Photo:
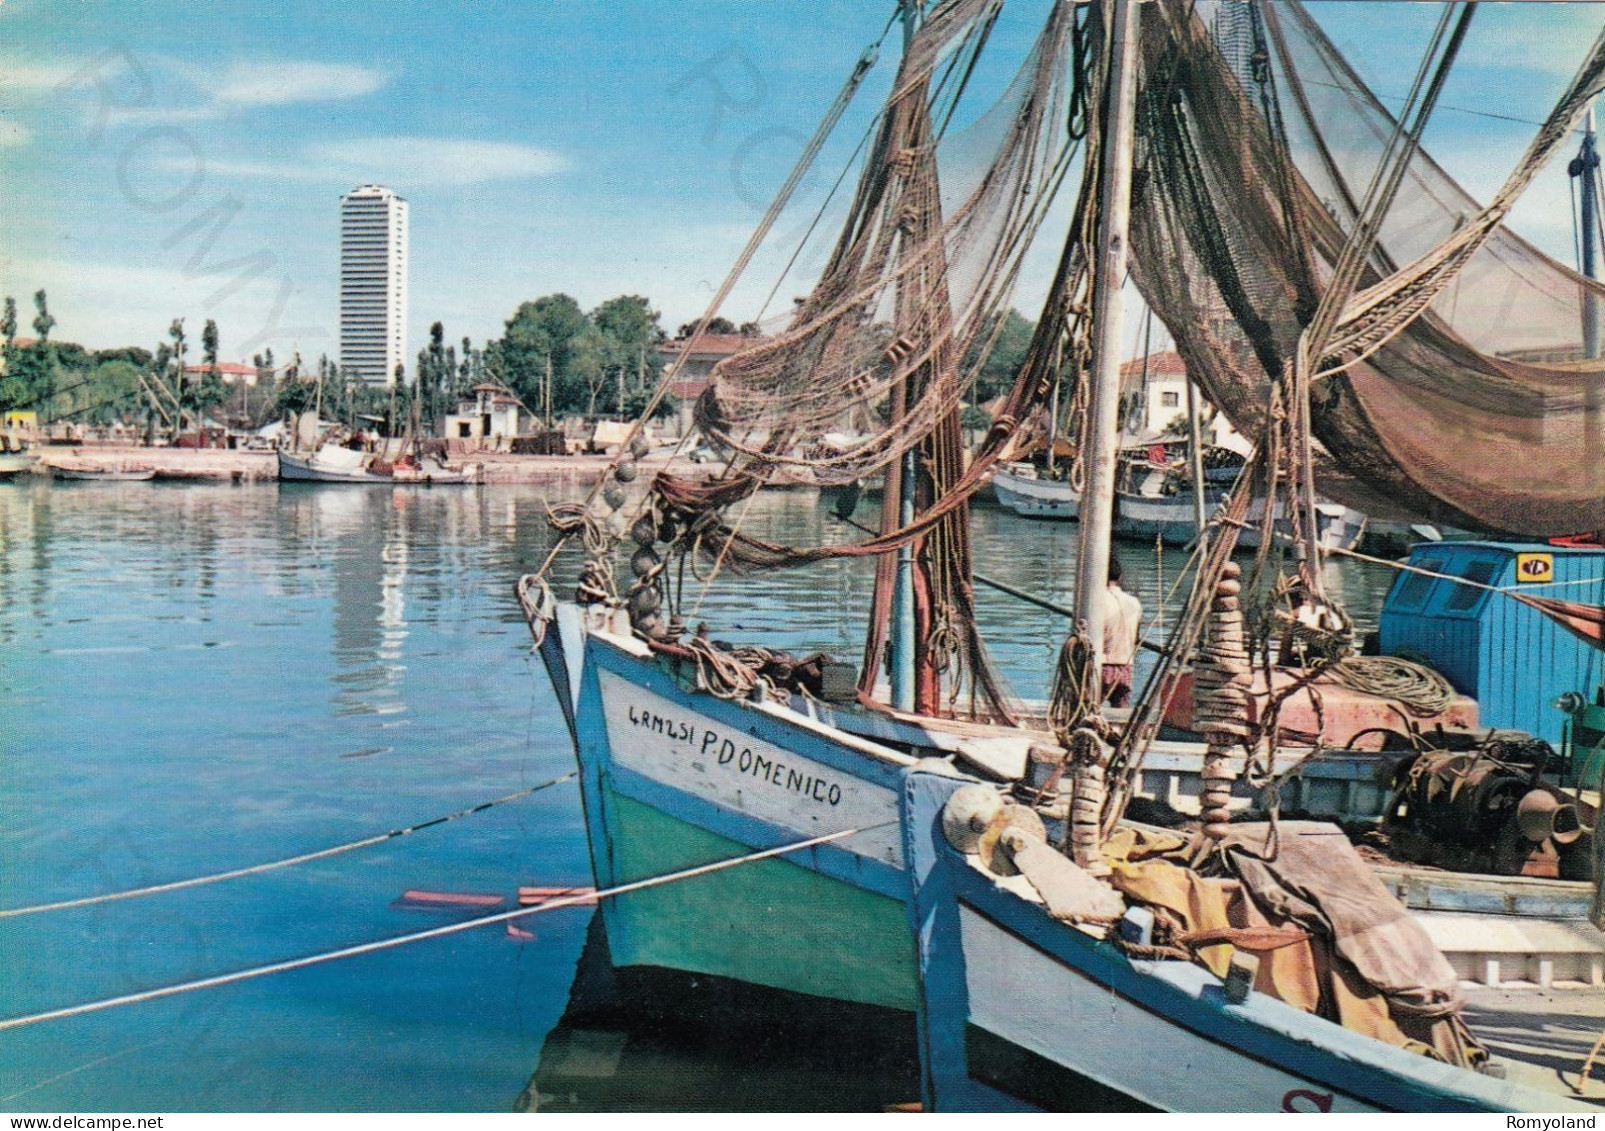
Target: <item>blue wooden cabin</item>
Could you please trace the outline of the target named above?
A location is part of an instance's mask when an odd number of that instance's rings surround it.
[[[1387,595],[1381,615],[1380,641],[1383,654],[1420,653],[1459,691],[1478,700],[1481,725],[1527,731],[1559,746],[1567,716],[1552,704],[1563,692],[1577,691],[1591,701],[1602,677],[1602,654],[1536,609],[1494,591],[1401,570]],[[1413,567],[1494,587],[1574,602],[1605,605],[1605,552],[1595,549],[1484,541],[1418,543],[1409,560]]]

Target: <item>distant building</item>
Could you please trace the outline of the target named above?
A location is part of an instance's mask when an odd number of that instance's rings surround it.
[[[488,382],[473,387],[468,396],[460,399],[455,413],[443,417],[440,425],[442,438],[459,441],[470,447],[511,439],[521,434],[523,416],[520,402],[503,386]]]
[[[364,185],[341,197],[340,272],[340,366],[346,374],[372,385],[393,385],[396,367],[404,362],[407,325],[408,203],[389,189],[378,185]]]
[[[763,339],[737,334],[704,334],[698,337],[682,368],[675,373],[668,392],[681,402],[695,400],[706,386],[714,368],[719,362],[745,349],[757,344]],[[686,339],[668,340],[657,347],[667,365],[673,365],[685,348]]]
[[[254,388],[258,381],[259,373],[255,366],[232,362],[218,362],[217,369],[219,378],[224,384],[237,386],[241,380],[247,388]],[[203,363],[185,366],[186,374],[192,378],[204,378],[210,368]]]
[[[737,334],[703,334],[696,338],[694,346],[681,369],[673,375],[667,391],[679,404],[677,429],[683,435],[690,426],[691,407],[707,386],[716,365],[727,358],[760,342],[761,338]],[[686,339],[680,338],[661,343],[658,348],[666,366],[674,366],[686,344]]]
[[[1121,367],[1122,387],[1122,429],[1132,439],[1143,441],[1154,439],[1165,433],[1183,437],[1187,434],[1187,374],[1184,361],[1174,350],[1148,355],[1145,384],[1143,358],[1127,362]],[[1200,398],[1199,409],[1202,418],[1211,422],[1202,429],[1205,443],[1236,448],[1239,442],[1238,434],[1224,415],[1214,412],[1208,401]]]

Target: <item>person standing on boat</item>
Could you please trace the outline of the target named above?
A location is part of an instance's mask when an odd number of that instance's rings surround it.
[[[1142,617],[1142,607],[1138,598],[1122,589],[1122,564],[1112,555],[1109,561],[1103,627],[1103,661],[1101,687],[1103,701],[1113,707],[1122,708],[1128,706],[1133,683],[1133,664]]]

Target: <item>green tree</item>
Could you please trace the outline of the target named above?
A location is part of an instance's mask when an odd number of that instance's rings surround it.
[[[276,415],[282,416],[299,414],[312,408],[316,399],[316,388],[313,382],[301,380],[300,360],[298,352],[280,373],[274,388],[274,403]]]
[[[608,300],[593,312],[591,320],[602,340],[603,364],[614,374],[623,373],[626,396],[654,388],[664,363],[658,347],[664,339],[658,312],[652,309],[647,298],[637,295],[624,295]]]
[[[92,373],[84,400],[83,419],[92,424],[108,424],[132,414],[136,409],[142,391],[139,366],[126,359],[113,359],[98,363]]]
[[[1027,353],[1036,326],[1011,307],[1005,315],[990,353],[983,360],[978,357],[990,335],[986,334],[979,335],[966,357],[964,367],[966,373],[974,371],[978,360],[982,363],[975,375],[975,399],[980,402],[990,401],[1012,385]]]
[[[462,339],[462,352],[460,365],[454,386],[451,391],[453,399],[465,396],[471,388],[482,380],[480,371],[481,359],[480,351],[475,351],[472,347],[470,338],[465,335]]]
[[[552,294],[522,304],[507,323],[497,353],[500,379],[530,405],[543,404],[542,393],[550,366],[553,409],[561,411],[583,410],[590,400],[597,373],[602,364],[598,344],[586,338],[595,333],[577,302],[566,294]]]
[[[208,318],[204,324],[202,340],[204,370],[198,379],[186,381],[185,387],[187,396],[185,407],[195,413],[198,419],[206,410],[219,404],[225,399],[227,391],[221,379],[218,367],[219,334],[215,321]]]
[[[35,293],[34,300],[37,312],[32,324],[38,339],[37,344],[45,344],[48,340],[50,331],[56,324],[56,319],[48,312],[46,291],[42,289]]]
[[[742,332],[733,322],[721,316],[715,316],[708,325],[704,333],[727,335]],[[681,339],[688,337],[696,328],[698,323],[694,321],[683,324],[678,328],[676,336]]]
[[[96,365],[114,361],[124,361],[140,369],[145,369],[150,365],[152,358],[150,351],[137,347],[118,347],[93,351],[92,358]]]
[[[0,406],[39,410],[44,408],[55,394],[57,369],[54,344],[49,341],[49,333],[57,322],[48,310],[46,291],[41,289],[35,293],[34,301],[37,312],[32,324],[36,335],[35,341],[26,348],[18,348],[15,343],[15,303],[8,300],[5,310],[5,325],[11,327],[7,336],[5,376],[0,382]]]

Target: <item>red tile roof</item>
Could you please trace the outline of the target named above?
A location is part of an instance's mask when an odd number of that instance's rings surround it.
[[[256,377],[258,371],[255,366],[233,362],[218,362],[217,369],[220,375],[226,375]],[[192,374],[203,375],[210,369],[205,363],[186,365],[186,372]]]
[[[1150,377],[1186,377],[1186,367],[1180,355],[1174,351],[1166,351],[1148,355],[1148,373]],[[1143,371],[1143,359],[1138,358],[1121,365],[1121,377],[1140,377]]]
[[[705,356],[726,357],[758,343],[762,339],[736,334],[703,334],[696,339],[691,356]],[[671,360],[678,356],[685,345],[685,339],[674,339],[663,343],[657,348]]]

